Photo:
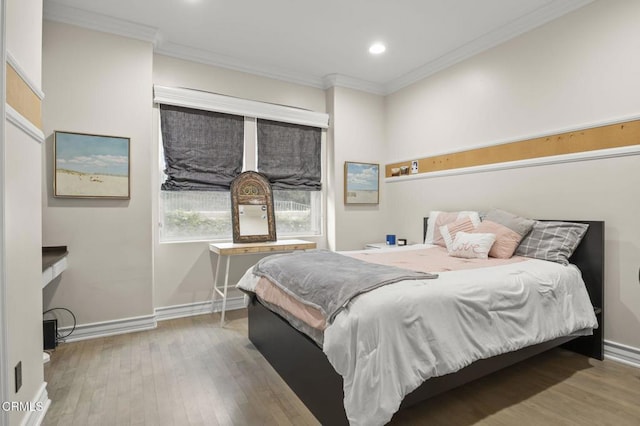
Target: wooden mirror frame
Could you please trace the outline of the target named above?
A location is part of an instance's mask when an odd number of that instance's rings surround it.
[[[242,173],[233,180],[231,186],[232,221],[233,235],[233,243],[249,243],[275,241],[277,240],[275,223],[275,219],[272,190],[268,179],[263,175],[257,172],[251,171],[247,171]],[[240,230],[240,218],[239,205],[266,205],[266,211],[268,230],[268,234],[254,235],[241,235]]]

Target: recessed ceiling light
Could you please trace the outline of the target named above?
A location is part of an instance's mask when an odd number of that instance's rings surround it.
[[[370,46],[369,51],[371,54],[375,54],[375,55],[383,53],[386,49],[386,47],[384,44],[380,43],[375,43]]]

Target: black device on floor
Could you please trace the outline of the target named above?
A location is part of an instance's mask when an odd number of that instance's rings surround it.
[[[55,349],[57,345],[57,319],[51,319],[49,320],[43,320],[43,342],[44,350]]]

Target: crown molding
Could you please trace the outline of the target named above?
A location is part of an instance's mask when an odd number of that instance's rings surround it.
[[[278,80],[290,83],[324,89],[336,86],[349,88],[379,95],[388,95],[482,52],[588,4],[595,0],[556,0],[530,13],[480,37],[420,67],[384,84],[380,84],[339,74],[332,74],[323,76],[298,73],[269,65],[237,58],[170,42],[164,38],[158,29],[60,4],[53,0],[49,0],[44,3],[44,18],[50,20],[149,42],[153,44],[155,53]]]
[[[378,95],[386,95],[387,93],[384,86],[376,83],[351,77],[338,74],[331,74],[324,77],[324,84],[323,88],[326,89],[333,87],[343,87],[362,91]]]
[[[324,84],[321,76],[307,75],[301,73],[297,73],[279,68],[237,58],[179,44],[170,42],[163,42],[156,45],[154,51],[155,53],[186,60],[202,63],[208,65],[234,70],[254,75],[317,88],[324,89]]]
[[[476,39],[404,75],[385,84],[384,94],[390,94],[419,81],[456,64],[538,27],[593,2],[595,0],[556,0],[530,13]]]
[[[158,29],[143,25],[76,8],[60,4],[54,1],[50,0],[44,2],[43,9],[43,17],[48,20],[77,26],[89,29],[122,36],[139,40],[149,42],[155,45],[161,42],[161,36]]]

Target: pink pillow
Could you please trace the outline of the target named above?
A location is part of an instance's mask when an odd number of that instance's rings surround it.
[[[461,211],[455,212],[431,211],[429,216],[427,230],[424,243],[427,244],[433,244],[445,247],[446,245],[444,240],[440,232],[440,227],[464,218],[467,217],[477,226],[480,222],[479,214],[474,211]]]
[[[496,239],[489,253],[490,257],[505,259],[512,257],[522,238],[522,236],[516,232],[505,226],[489,220],[483,220],[475,230],[476,233],[491,233],[496,235]]]
[[[465,232],[470,233],[474,231],[478,225],[473,223],[469,217],[465,217],[456,221],[440,227],[439,230],[442,238],[448,251],[451,251],[451,246],[458,232]]]

